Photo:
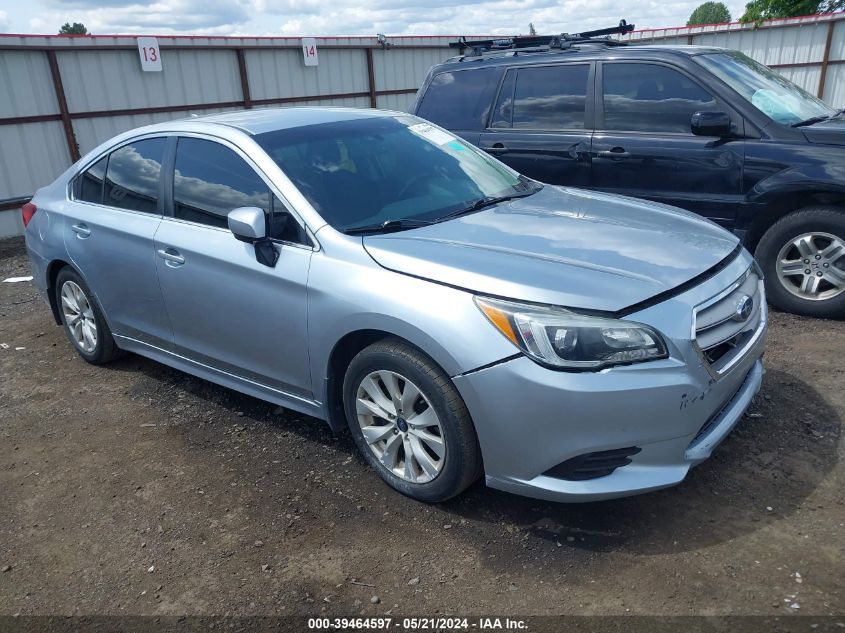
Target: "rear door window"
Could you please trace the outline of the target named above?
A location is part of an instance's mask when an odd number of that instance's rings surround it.
[[[501,70],[497,68],[481,68],[475,69],[440,73],[433,78],[428,87],[417,110],[416,115],[451,130],[479,130],[486,127],[487,119],[499,81]]]
[[[103,200],[103,187],[108,159],[107,155],[98,161],[77,177],[74,183],[74,198],[78,201],[102,204]]]
[[[163,137],[137,141],[119,148],[109,155],[103,204],[113,207],[149,213],[159,213],[160,183],[161,169],[166,141]]]
[[[655,64],[625,63],[604,63],[602,70],[604,129],[609,130],[691,134],[691,115],[696,112],[716,109],[717,103],[713,96],[685,75],[671,68]]]
[[[589,71],[589,64],[571,64],[567,65],[533,67],[510,70],[505,79],[493,112],[491,127],[551,130],[584,129]]]

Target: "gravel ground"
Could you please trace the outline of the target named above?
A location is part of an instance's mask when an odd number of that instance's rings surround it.
[[[845,324],[773,313],[765,385],[743,421],[709,461],[694,469],[682,486],[626,500],[574,505],[550,504],[496,492],[477,484],[457,500],[426,506],[393,493],[364,465],[347,437],[335,437],[324,423],[294,413],[275,413],[275,407],[132,355],[104,367],[89,366],[76,355],[31,283],[0,283],[0,361],[0,614],[278,614],[578,614],[688,614],[845,615],[845,514],[841,430],[845,401]],[[0,278],[30,274],[21,240],[0,241]]]

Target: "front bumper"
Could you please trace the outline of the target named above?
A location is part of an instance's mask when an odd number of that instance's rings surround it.
[[[715,378],[695,350],[689,331],[694,306],[716,288],[728,286],[722,278],[628,319],[655,325],[663,332],[672,351],[668,359],[583,373],[551,371],[523,356],[453,378],[476,424],[488,486],[527,496],[555,501],[589,501],[627,496],[680,484],[691,467],[705,460],[738,423],[761,385],[764,372],[762,361],[766,335],[765,303],[759,333],[728,373]],[[609,474],[586,480],[563,479],[546,472],[563,462],[582,455],[633,447],[640,449],[627,463]],[[725,275],[738,274],[735,267]]]

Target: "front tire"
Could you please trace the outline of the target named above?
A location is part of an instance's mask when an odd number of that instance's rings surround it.
[[[845,211],[828,207],[813,207],[797,211],[782,218],[766,231],[756,249],[755,256],[764,271],[768,298],[771,304],[785,311],[808,316],[823,318],[836,318],[845,316]]]
[[[450,379],[431,359],[404,342],[394,339],[388,339],[374,343],[361,351],[351,362],[344,377],[343,396],[345,414],[353,439],[367,462],[387,484],[403,494],[423,502],[440,502],[455,496],[467,488],[480,475],[480,453],[477,439],[468,410]]]
[[[117,347],[103,315],[90,289],[78,273],[70,267],[64,267],[57,276],[55,287],[56,303],[67,337],[84,360],[95,365],[107,363],[121,355],[121,351]]]

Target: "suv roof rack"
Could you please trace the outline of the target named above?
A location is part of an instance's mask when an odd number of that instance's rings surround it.
[[[507,38],[473,41],[467,41],[464,35],[458,41],[449,43],[450,48],[458,48],[464,57],[480,57],[488,53],[515,52],[543,52],[553,49],[565,50],[576,44],[590,43],[611,46],[625,46],[626,42],[610,39],[609,35],[630,33],[636,27],[622,19],[618,26],[573,34],[563,33],[559,35],[547,36],[519,36]],[[463,55],[466,49],[472,50],[469,54]]]

